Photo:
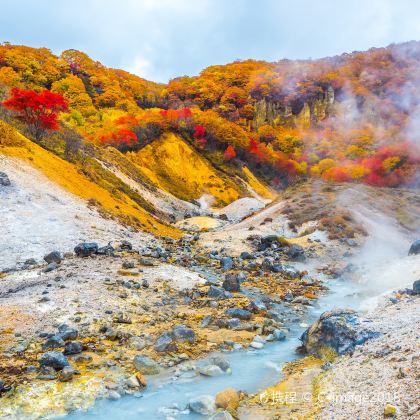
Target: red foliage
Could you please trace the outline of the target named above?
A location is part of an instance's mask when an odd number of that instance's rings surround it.
[[[194,128],[195,130],[193,136],[196,139],[200,139],[204,137],[205,135],[205,128],[203,125],[197,124]]]
[[[133,131],[124,128],[120,128],[120,129],[113,133],[106,134],[101,136],[100,141],[103,145],[109,145],[115,147],[119,149],[123,149],[131,147],[135,145],[138,140],[136,135]]]
[[[333,182],[348,182],[352,180],[352,178],[348,171],[344,168],[338,167],[333,167],[329,169],[323,174],[323,176],[326,181]]]
[[[231,145],[229,145],[225,151],[224,154],[224,159],[226,160],[230,160],[236,157],[236,152],[233,146]]]
[[[11,98],[3,102],[2,105],[16,113],[18,118],[26,124],[27,124],[31,132],[35,139],[40,140],[47,130],[59,130],[58,117],[58,113],[68,111],[68,106],[66,101],[62,95],[45,90],[40,93],[30,90],[21,90],[17,88],[13,88],[11,92],[12,94]]]

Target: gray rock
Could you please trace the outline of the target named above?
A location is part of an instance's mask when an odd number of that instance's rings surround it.
[[[133,248],[132,243],[126,240],[122,240],[118,248],[120,250],[126,250],[126,251],[134,249]]]
[[[166,332],[159,336],[155,343],[154,349],[158,352],[163,352],[168,350],[172,347],[172,343],[173,339],[172,334],[168,332]]]
[[[74,249],[75,254],[80,257],[87,257],[91,255],[96,254],[99,248],[97,243],[81,243],[77,245]]]
[[[420,279],[415,281],[414,280],[413,286],[413,290],[414,294],[420,294]]]
[[[213,318],[211,315],[207,315],[202,319],[201,326],[201,327],[205,328],[206,327],[212,322]]]
[[[172,334],[175,340],[182,342],[186,341],[190,343],[194,343],[196,340],[196,335],[194,331],[194,330],[187,326],[182,324],[175,326],[172,331]]]
[[[233,318],[238,318],[242,320],[247,320],[251,319],[252,314],[250,311],[240,308],[228,308],[225,313],[229,316]]]
[[[120,400],[121,396],[118,392],[114,390],[110,390],[107,395],[107,398],[112,401]]]
[[[276,264],[272,266],[272,271],[278,273],[280,273],[286,277],[288,277],[292,279],[299,278],[300,276],[300,271],[289,265]]]
[[[275,329],[272,334],[274,339],[278,341],[282,341],[286,339],[286,333],[283,331],[276,329]]]
[[[67,342],[65,345],[64,352],[62,352],[66,355],[72,355],[81,353],[83,350],[83,345],[81,342],[75,341],[70,341],[72,342]]]
[[[240,258],[243,260],[252,260],[256,258],[255,255],[252,254],[248,252],[245,251],[240,254]]]
[[[59,331],[57,335],[63,339],[64,341],[77,339],[78,335],[78,330],[75,328],[71,327],[66,324],[63,324],[58,327],[58,331]]]
[[[146,340],[140,337],[138,337],[134,336],[129,339],[129,343],[130,347],[136,350],[140,351],[144,349],[147,345]]]
[[[51,337],[43,344],[42,349],[44,350],[53,349],[61,347],[64,347],[65,344],[63,338],[58,335],[56,335]]]
[[[237,276],[237,274],[231,273],[226,274],[226,275],[222,285],[224,289],[230,292],[239,292],[240,290],[240,282]]]
[[[139,372],[145,375],[154,375],[159,373],[160,369],[157,363],[153,360],[146,356],[135,356],[133,361],[134,365],[138,372]]]
[[[49,351],[51,352],[44,353],[41,358],[40,363],[41,367],[47,366],[59,370],[63,369],[65,366],[69,366],[69,363],[66,357],[60,352],[54,351]]]
[[[204,376],[214,377],[215,376],[220,376],[224,374],[223,370],[218,366],[216,365],[208,365],[199,369],[199,373],[203,375]]]
[[[230,370],[230,364],[228,360],[221,356],[213,356],[209,358],[210,363],[214,365],[219,366],[224,372],[228,371],[229,368]]]
[[[136,389],[140,387],[140,384],[136,376],[134,375],[132,375],[125,380],[125,385],[129,388]]]
[[[113,254],[115,250],[113,246],[109,244],[108,245],[101,247],[98,248],[97,253],[97,254],[102,255],[113,255]]]
[[[210,417],[209,420],[233,420],[233,418],[231,414],[227,411],[219,411]]]
[[[135,267],[135,265],[133,261],[124,261],[122,265],[122,268],[127,269],[131,269]]]
[[[324,349],[329,349],[340,355],[352,351],[357,345],[361,345],[369,339],[377,336],[380,334],[361,327],[357,313],[350,309],[336,309],[336,310],[324,312],[316,322],[303,333],[300,339],[302,343],[300,350],[310,354],[321,355]]]
[[[10,180],[7,174],[3,172],[0,172],[0,186],[10,186],[11,184]]]
[[[261,269],[264,271],[272,271],[273,269],[273,265],[272,261],[268,258],[264,258],[263,262],[261,264]]]
[[[227,271],[228,270],[232,269],[233,265],[233,259],[230,257],[222,257],[220,260],[220,266],[222,269]]]
[[[408,255],[415,255],[420,254],[420,239],[415,241],[411,244]]]
[[[70,366],[65,366],[61,371],[58,378],[60,382],[68,382],[72,380],[75,373],[74,369]]]
[[[196,413],[203,415],[209,415],[213,414],[216,410],[215,400],[212,396],[208,395],[204,395],[194,399],[189,402],[189,406],[190,410]]]
[[[299,245],[293,244],[288,249],[286,253],[289,259],[295,261],[304,261],[306,257],[305,256],[305,252],[303,247]]]
[[[217,299],[224,298],[224,294],[225,290],[223,288],[219,288],[212,285],[211,285],[209,289],[207,294],[209,297]]]
[[[58,264],[55,262],[51,262],[53,263],[49,263],[42,271],[45,273],[51,272],[52,271],[58,268]]]
[[[58,251],[53,251],[48,254],[47,254],[42,258],[49,264],[55,262],[55,263],[60,264],[62,260],[62,256],[60,252]]]

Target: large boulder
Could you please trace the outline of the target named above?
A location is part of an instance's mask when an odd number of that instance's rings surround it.
[[[335,309],[335,310],[324,312],[316,322],[303,333],[300,339],[302,342],[301,350],[306,353],[322,356],[327,352],[333,352],[340,355],[354,350],[355,346],[360,345],[369,339],[375,337],[380,334],[364,328],[360,324],[358,316],[354,310],[348,309]]]
[[[420,294],[420,279],[413,282],[413,293],[416,294]]]
[[[11,184],[10,180],[7,174],[3,172],[0,172],[0,186],[10,186]]]
[[[415,255],[420,254],[420,239],[415,241],[411,244],[408,255]]]
[[[75,254],[78,256],[83,257],[87,257],[91,255],[96,254],[98,251],[98,244],[93,242],[91,243],[81,243],[77,245],[74,249]]]

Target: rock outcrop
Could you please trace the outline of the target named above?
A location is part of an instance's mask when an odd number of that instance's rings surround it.
[[[362,344],[369,339],[377,336],[379,334],[364,328],[360,325],[359,318],[356,312],[350,309],[337,309],[330,311],[324,312],[316,322],[303,333],[300,339],[302,342],[300,349],[304,353],[316,355],[322,357],[328,352],[332,352],[340,355],[352,351],[358,345]]]

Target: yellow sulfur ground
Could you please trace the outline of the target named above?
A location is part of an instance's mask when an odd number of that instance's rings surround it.
[[[198,199],[204,194],[209,194],[215,197],[219,204],[225,205],[239,198],[239,191],[233,183],[221,177],[206,160],[201,157],[196,151],[176,135],[171,133],[164,135],[158,140],[146,146],[138,152],[127,153],[127,157],[158,187],[169,192],[178,197],[185,200]]]
[[[11,146],[1,139],[0,144],[0,154],[9,156],[21,159],[30,164],[38,169],[51,180],[68,191],[85,200],[95,199],[101,209],[125,223],[131,225],[138,227],[145,231],[158,235],[162,235],[177,238],[181,236],[181,232],[177,229],[163,224],[157,220],[124,194],[120,193],[118,199],[108,191],[88,179],[72,164],[51,153],[17,133],[20,141],[17,147]],[[2,144],[7,144],[2,148]]]

